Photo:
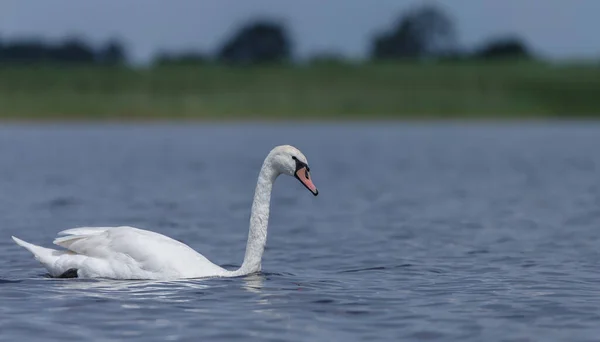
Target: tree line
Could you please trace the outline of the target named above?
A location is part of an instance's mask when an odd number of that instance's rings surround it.
[[[23,63],[57,63],[72,64],[76,63],[87,64],[104,64],[109,65],[124,64],[127,60],[126,49],[122,43],[115,39],[109,41],[99,47],[95,47],[91,44],[82,39],[69,37],[60,42],[54,43],[47,42],[39,39],[28,39],[9,41],[4,41],[0,39],[0,64]]]
[[[451,60],[477,59],[484,60],[507,58],[529,59],[534,57],[529,48],[520,38],[512,36],[492,39],[481,46],[468,50],[460,47],[454,21],[440,9],[434,6],[428,5],[403,12],[392,26],[372,37],[370,46],[369,59],[373,61],[388,60],[420,60],[424,59]],[[293,43],[288,29],[285,24],[276,20],[262,19],[245,23],[212,54],[195,52],[158,53],[154,59],[154,65],[217,63],[232,65],[245,65],[287,63],[293,61]],[[51,43],[40,40],[0,40],[0,64],[23,63],[94,64],[101,65],[123,65],[128,63],[127,48],[121,41],[114,39],[97,46],[78,38],[70,37],[56,43]],[[335,55],[325,55],[315,55],[312,62],[343,62],[343,57]]]

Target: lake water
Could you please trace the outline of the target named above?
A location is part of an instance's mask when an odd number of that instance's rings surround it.
[[[4,125],[0,129],[0,341],[179,341],[600,341],[600,125],[584,123],[536,124],[406,124],[322,125]],[[250,207],[258,171],[269,149],[278,144],[294,144],[306,154],[320,196],[314,197],[292,177],[280,177],[275,185],[263,273],[239,278],[165,282],[50,279],[30,253],[11,242],[11,235],[48,247],[58,231],[79,226],[130,225],[157,231],[185,242],[224,268],[238,267],[244,255]]]

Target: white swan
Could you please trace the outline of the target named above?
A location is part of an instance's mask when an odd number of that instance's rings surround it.
[[[67,250],[56,250],[37,246],[14,237],[16,243],[30,251],[47,270],[52,277],[76,278],[143,279],[172,279],[214,277],[232,277],[254,273],[261,270],[261,260],[266,242],[272,187],[277,177],[282,174],[296,177],[302,184],[316,196],[318,192],[310,177],[306,158],[295,146],[283,145],[273,148],[265,159],[259,174],[252,205],[248,238],[244,260],[240,268],[232,271],[217,266],[185,244],[158,233],[131,227],[84,227],[65,230],[57,233],[64,236],[55,239],[53,243]]]

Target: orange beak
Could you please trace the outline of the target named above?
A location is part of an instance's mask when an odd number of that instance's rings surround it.
[[[298,168],[295,173],[295,177],[309,190],[310,190],[313,195],[316,196],[318,195],[318,191],[316,187],[311,180],[309,170],[307,166],[303,166],[299,168]]]

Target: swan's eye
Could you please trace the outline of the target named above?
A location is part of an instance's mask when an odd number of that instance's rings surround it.
[[[292,156],[293,161],[294,160],[296,160],[298,159],[294,156]]]

